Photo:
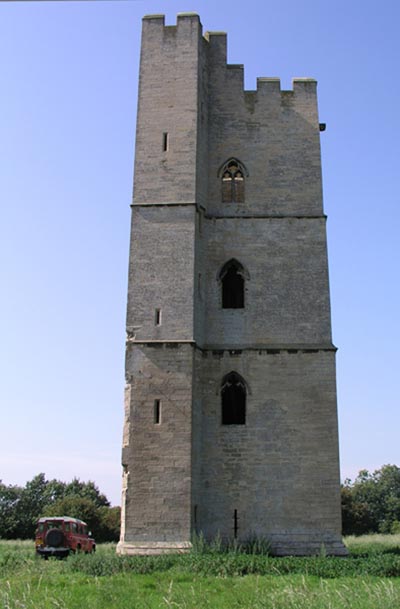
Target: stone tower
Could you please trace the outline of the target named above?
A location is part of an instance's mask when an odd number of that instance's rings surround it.
[[[127,314],[126,397],[122,463],[123,467],[122,531],[118,551],[126,554],[187,549],[193,532],[243,541],[255,536],[269,539],[275,554],[318,554],[323,543],[328,553],[345,554],[341,535],[335,369],[335,349],[332,345],[325,222],[322,203],[319,120],[317,112],[316,81],[308,78],[293,79],[293,90],[281,91],[278,78],[258,78],[256,91],[244,91],[242,65],[227,65],[225,32],[203,33],[197,14],[178,14],[176,26],[165,26],[163,14],[143,18]]]

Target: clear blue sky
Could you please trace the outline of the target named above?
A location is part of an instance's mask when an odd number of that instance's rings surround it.
[[[388,462],[400,465],[399,364],[399,254],[400,36],[400,3],[396,0],[379,3],[374,0],[256,0],[238,1],[112,0],[85,2],[0,2],[0,170],[1,374],[0,479],[7,484],[23,484],[41,471],[49,478],[93,480],[115,505],[120,503],[120,453],[123,411],[125,317],[129,230],[141,18],[144,14],[165,13],[167,24],[175,24],[176,12],[198,11],[205,30],[227,30],[230,63],[245,63],[246,88],[254,89],[256,76],[281,76],[282,88],[291,88],[292,76],[312,76],[319,81],[320,122],[327,122],[327,131],[321,134],[325,209],[327,215],[334,343],[338,346],[337,373],[342,478],[355,476],[360,468],[375,469]]]

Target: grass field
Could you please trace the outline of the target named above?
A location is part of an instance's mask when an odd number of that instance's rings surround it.
[[[0,541],[0,608],[9,609],[156,609],[163,608],[186,609],[335,609],[400,609],[400,536],[374,536],[346,539],[351,555],[346,559],[324,557],[302,558],[276,558],[236,553],[199,552],[184,556],[150,557],[118,557],[112,544],[100,546],[95,556],[73,556],[64,561],[51,560],[44,561],[34,557],[33,542]]]

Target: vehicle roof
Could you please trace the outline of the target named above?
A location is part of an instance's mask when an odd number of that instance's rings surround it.
[[[87,523],[79,519],[67,516],[62,516],[58,517],[54,516],[51,516],[47,517],[42,517],[36,522],[41,523],[48,521],[59,521],[72,522],[82,524],[87,526]]]

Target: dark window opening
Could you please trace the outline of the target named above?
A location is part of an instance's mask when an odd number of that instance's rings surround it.
[[[161,422],[161,401],[158,399],[157,398],[154,402],[154,423],[156,424],[160,424]]]
[[[232,260],[224,266],[220,274],[220,278],[222,281],[222,308],[227,309],[233,309],[244,308],[244,284],[243,267],[236,261]]]
[[[222,413],[222,425],[244,425],[246,421],[246,388],[244,380],[236,372],[230,372],[223,380],[221,391]]]
[[[156,326],[160,326],[161,324],[161,309],[156,309],[155,312],[155,324]]]
[[[222,171],[222,202],[227,203],[243,203],[245,198],[244,187],[244,178],[245,172],[238,160],[232,159],[225,164]]]
[[[234,539],[237,539],[238,529],[238,510],[236,509],[234,509],[234,518],[233,516],[234,522]]]
[[[169,137],[168,132],[164,132],[163,135],[163,150],[164,152],[168,151]]]

